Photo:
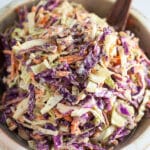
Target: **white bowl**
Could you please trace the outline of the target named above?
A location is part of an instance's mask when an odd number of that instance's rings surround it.
[[[150,119],[143,119],[136,130],[131,134],[127,140],[120,144],[116,149],[121,150],[149,150],[150,148]],[[140,39],[140,42],[141,46],[148,56],[150,57],[150,24],[149,20],[136,10],[135,9],[131,9],[130,16],[128,22],[128,26],[127,28],[134,32]],[[0,149],[5,150],[24,150],[28,149],[28,147],[25,143],[25,142],[15,135],[15,133],[11,132],[4,126],[0,124]],[[12,3],[11,3],[4,8],[0,10],[0,31],[2,31],[13,24],[16,18],[15,12],[14,10],[19,6],[24,5],[22,4],[28,5],[28,7],[36,1],[37,3],[37,0],[13,0]],[[106,17],[111,10],[113,3],[114,0],[71,0],[82,4],[83,4],[88,10],[94,12],[100,16],[102,17]]]

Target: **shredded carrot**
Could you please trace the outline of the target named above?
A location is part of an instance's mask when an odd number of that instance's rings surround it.
[[[20,69],[21,70],[22,65],[22,61],[18,61],[18,74]]]
[[[3,53],[6,54],[11,55],[12,53],[12,51],[8,50],[4,50]]]
[[[67,71],[57,71],[56,74],[57,77],[64,77],[69,75],[71,73]]]
[[[150,99],[149,101],[146,105],[149,109],[150,107]]]
[[[114,52],[113,51],[116,45],[112,45],[109,50],[109,52],[110,54]]]
[[[39,24],[44,25],[47,23],[49,18],[46,16],[45,16],[40,20]]]
[[[121,45],[121,40],[119,38],[117,41],[118,46],[119,45]]]
[[[67,114],[68,115],[65,115],[63,116],[66,121],[71,122],[72,122],[72,117],[71,116]]]
[[[4,54],[7,54],[11,56],[11,80],[13,80],[15,76],[15,68],[17,68],[16,65],[17,65],[14,54],[12,51],[8,50],[4,50],[4,52],[3,50]]]
[[[34,64],[38,64],[45,60],[46,58],[47,60],[47,56],[44,56],[39,59],[33,58],[32,60]]]
[[[91,73],[95,74],[97,71],[95,68],[92,68],[91,71]]]
[[[38,64],[42,62],[41,60],[37,59],[33,59],[33,63]]]
[[[135,75],[135,76],[137,80],[139,86],[142,87],[143,85],[142,80],[141,82],[141,77],[139,73],[138,73],[136,74]]]
[[[115,56],[112,61],[115,65],[119,65],[121,62],[120,56]]]
[[[64,114],[66,115],[61,114],[57,109],[53,109],[53,111],[57,118],[63,118],[67,121],[72,122],[72,117],[68,114]]]
[[[21,116],[18,120],[19,122],[24,123],[24,118],[22,117]]]
[[[17,128],[15,127],[17,127],[15,122],[11,120],[11,123],[10,121],[8,125],[10,130],[13,129],[11,130],[15,129],[13,127]]]
[[[44,56],[40,59],[43,61],[48,58],[48,56]]]
[[[35,89],[35,93],[41,95],[45,94],[43,93],[45,92],[39,89]]]
[[[32,82],[37,82],[35,80],[34,73],[30,72],[29,72]]]
[[[44,91],[37,89],[35,89],[36,99],[37,101],[41,101],[41,97],[44,95]],[[44,107],[42,106],[41,104],[40,108]]]
[[[15,73],[15,57],[13,53],[11,55],[11,60],[12,70],[11,75],[12,79],[14,79]]]
[[[40,115],[39,115],[35,117],[37,118],[35,119],[40,120],[45,120],[44,116]]]
[[[71,134],[76,134],[77,135],[81,133],[80,129],[79,128],[79,119],[76,118],[75,117],[71,123]]]
[[[15,58],[15,78],[19,73],[19,71],[21,66],[19,65],[21,65]]]
[[[6,103],[6,106],[10,106],[9,105],[17,103],[21,101],[23,99],[20,98],[15,99],[11,100]]]
[[[57,109],[53,109],[53,111],[57,118],[62,118],[63,116]]]
[[[84,59],[84,56],[74,55],[68,55],[70,56],[61,57],[59,58],[59,62],[68,62],[66,63],[71,64]]]

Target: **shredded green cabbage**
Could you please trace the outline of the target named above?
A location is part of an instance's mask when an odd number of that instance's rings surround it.
[[[49,99],[44,107],[44,108],[41,109],[41,113],[44,114],[48,112],[56,105],[58,104],[56,103],[58,103],[64,98],[60,95],[53,95],[53,96],[49,98]]]

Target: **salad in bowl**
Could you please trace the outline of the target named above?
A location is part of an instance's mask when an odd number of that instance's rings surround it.
[[[122,31],[118,32],[112,27],[108,25],[106,21],[95,14],[89,12],[79,4],[65,0],[43,0],[29,10],[24,7],[17,9],[19,21],[12,27],[7,29],[1,36],[1,48],[5,57],[4,73],[2,81],[5,87],[1,102],[1,121],[7,124],[9,130],[16,132],[20,137],[27,141],[30,147],[37,150],[47,150],[51,149],[58,150],[105,150],[112,149],[135,129],[150,106],[150,66],[150,61],[139,46],[139,39],[130,31]]]

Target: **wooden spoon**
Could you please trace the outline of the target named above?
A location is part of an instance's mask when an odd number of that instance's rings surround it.
[[[117,31],[124,30],[126,26],[128,17],[129,15],[129,11],[131,6],[132,0],[117,0],[110,14],[107,18],[107,22],[112,26],[114,26],[114,27]]]

